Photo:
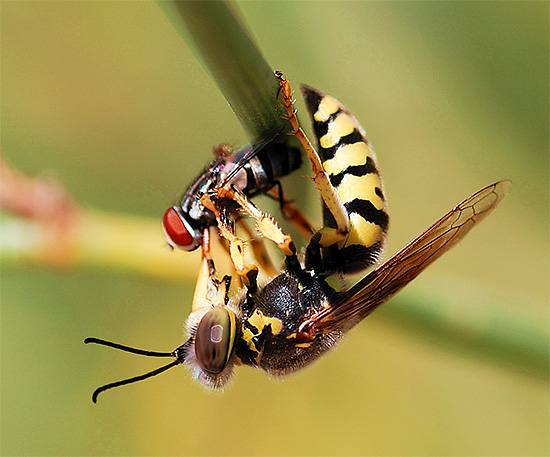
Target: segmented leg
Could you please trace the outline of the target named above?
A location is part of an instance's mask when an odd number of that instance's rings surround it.
[[[241,278],[246,287],[256,287],[256,280],[258,273],[258,266],[251,264],[245,264],[244,253],[244,243],[235,233],[227,211],[228,206],[223,201],[224,196],[220,196],[221,200],[212,201],[209,197],[205,196],[201,199],[204,206],[211,210],[214,214],[218,223],[218,228],[220,235],[228,241],[229,245],[229,253],[233,264],[237,273]]]
[[[201,263],[195,289],[192,305],[192,312],[204,307],[211,306],[215,303],[219,293],[219,287],[220,281],[218,280],[214,262],[211,255],[209,230],[207,227],[203,233],[203,241],[201,247]]]
[[[273,217],[268,214],[264,213],[258,208],[241,192],[232,188],[223,188],[219,190],[219,195],[223,198],[229,198],[237,202],[246,213],[255,220],[257,230],[266,238],[274,242],[286,257],[296,255],[296,250],[291,237],[283,232],[278,225]]]
[[[281,193],[281,189],[275,187],[268,191],[268,194],[280,202],[281,211],[286,220],[293,224],[296,228],[308,241],[315,232],[315,230],[313,226],[303,213],[291,202],[284,198]]]
[[[323,227],[316,235],[315,242],[324,247],[330,246],[344,239],[349,234],[350,224],[348,214],[339,197],[336,190],[331,183],[328,175],[324,169],[320,158],[315,149],[311,144],[299,125],[293,105],[292,92],[289,83],[280,72],[276,72],[275,74],[281,85],[281,91],[283,98],[283,104],[287,113],[286,117],[294,130],[290,133],[296,136],[309,157],[311,164],[311,169],[314,175],[312,179],[319,192],[328,210],[332,215],[334,219],[335,227]]]
[[[268,253],[263,240],[255,236],[249,225],[242,217],[237,217],[236,222],[243,231],[244,231],[247,236],[247,242],[250,246],[254,256],[254,260],[258,265],[261,271],[266,275],[270,277],[275,276],[278,272],[273,263]]]

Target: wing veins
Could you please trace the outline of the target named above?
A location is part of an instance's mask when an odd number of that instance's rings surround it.
[[[456,206],[389,259],[366,276],[350,289],[340,294],[328,307],[310,318],[305,323],[317,333],[328,331],[344,326],[351,327],[369,314],[377,307],[386,301],[417,276],[434,261],[460,241],[475,225],[489,215],[503,198],[510,186],[510,181],[500,181],[480,190]]]

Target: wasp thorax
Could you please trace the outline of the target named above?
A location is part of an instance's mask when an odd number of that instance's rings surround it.
[[[211,374],[217,374],[223,371],[229,360],[234,345],[235,337],[235,317],[231,310],[221,307],[214,307],[207,312],[202,318],[198,325],[195,337],[195,353],[197,361],[202,369]]]
[[[167,238],[168,244],[174,247],[189,251],[196,249],[200,243],[197,239],[197,235],[185,218],[181,211],[178,207],[173,206],[166,211],[163,217],[163,228]]]

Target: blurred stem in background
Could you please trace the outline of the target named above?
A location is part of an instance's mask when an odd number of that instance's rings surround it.
[[[2,208],[18,216],[3,213],[1,219],[1,259],[4,268],[33,264],[69,267],[91,266],[132,271],[163,278],[194,281],[198,268],[198,257],[185,252],[186,261],[160,247],[163,240],[159,221],[120,215],[112,215],[80,208],[54,183],[22,176],[2,163]],[[471,292],[475,287],[447,284],[441,294],[410,288],[393,300],[397,305],[383,307],[393,320],[405,323],[409,329],[417,328],[423,335],[470,356],[480,356],[539,378],[547,379],[549,366],[549,339],[545,319],[481,291]],[[228,2],[164,1],[159,4],[177,31],[193,49],[229,103],[250,137],[256,139],[285,126],[282,109],[276,97],[279,86],[270,68]],[[38,214],[29,212],[28,207],[44,207],[37,202],[37,194],[43,199],[50,196],[48,210]]]

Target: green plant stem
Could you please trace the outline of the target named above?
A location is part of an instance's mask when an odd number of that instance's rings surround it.
[[[417,285],[410,286],[380,309],[392,323],[403,326],[429,340],[454,352],[468,354],[468,356],[491,361],[502,367],[547,380],[550,367],[550,337],[548,331],[548,316],[535,313],[532,309],[544,309],[544,306],[531,306],[526,297],[519,297],[514,300],[504,294],[491,294],[485,289],[470,283],[460,283],[456,278],[442,279],[435,277],[432,281],[428,290]],[[524,306],[519,305],[523,300]]]
[[[57,226],[35,220],[23,219],[3,214],[0,220],[0,259],[3,267],[10,265],[23,267],[28,265],[45,266],[65,269],[83,267],[99,268],[112,271],[131,272],[159,278],[193,281],[199,268],[200,253],[171,252],[163,241],[164,237],[159,221],[134,216],[79,209],[67,225]]]
[[[287,126],[283,119],[284,112],[277,100],[278,83],[272,70],[251,38],[229,2],[217,1],[160,1],[159,5],[165,13],[178,33],[184,38],[217,85],[247,132],[252,139],[264,138],[274,132]]]

